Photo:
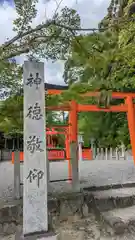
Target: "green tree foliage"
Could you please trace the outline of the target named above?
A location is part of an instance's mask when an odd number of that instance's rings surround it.
[[[21,96],[14,96],[9,98],[5,101],[1,101],[0,106],[0,131],[5,133],[6,134],[12,135],[17,134],[22,134],[23,130],[23,97]]]
[[[69,53],[69,57],[65,64],[64,80],[71,85],[72,89],[76,84],[79,89],[79,84],[87,91],[91,90],[96,91],[96,90],[100,91],[104,97],[106,93],[109,96],[109,104],[118,104],[122,101],[111,100],[111,91],[135,92],[135,26],[135,10],[131,12],[131,6],[134,1],[122,1],[116,14],[116,7],[119,1],[112,1],[108,11],[108,15],[103,20],[99,26],[100,26],[99,32],[94,32],[90,34],[82,35],[78,36],[73,42],[71,52]],[[127,147],[129,144],[129,136],[126,117],[126,114],[122,113],[79,113],[79,126],[82,133],[83,131],[86,140],[90,137],[94,137],[100,146],[119,145],[123,141]],[[103,102],[104,107],[107,106],[107,102]],[[91,98],[89,102],[93,101]]]
[[[38,2],[38,0],[24,0],[23,2],[19,0],[15,0],[15,4],[16,8],[17,16],[13,24],[14,37],[10,39],[8,37],[4,43],[0,45],[0,91],[4,90],[6,91],[11,90],[11,95],[6,101],[2,101],[0,105],[0,131],[3,131],[7,133],[22,133],[23,127],[23,97],[18,95],[19,90],[22,86],[22,67],[16,62],[15,58],[19,56],[24,55],[29,59],[34,59],[39,60],[43,58],[47,60],[51,60],[54,61],[58,59],[62,60],[66,59],[66,56],[69,51],[72,39],[74,38],[74,33],[76,36],[76,29],[80,28],[80,17],[74,9],[70,9],[66,7],[59,11],[59,5],[57,6],[53,16],[49,19],[45,19],[37,25],[34,24],[36,18],[38,13],[36,5]],[[48,118],[47,123],[51,124],[58,117],[57,114],[48,112],[47,115]],[[50,106],[55,101],[56,104],[58,104],[58,100],[57,96],[52,99],[48,97],[47,102]]]
[[[60,59],[62,60],[66,58],[66,55],[69,50],[71,41],[73,37],[73,34],[76,34],[76,29],[80,28],[80,18],[76,11],[72,9],[65,7],[59,13],[57,8],[51,19],[43,19],[43,21],[37,25],[34,24],[37,14],[37,10],[36,5],[39,0],[24,0],[22,4],[21,1],[17,0],[15,2],[16,5],[17,17],[14,22],[14,28],[13,26],[14,33],[14,37],[8,40],[8,36],[6,42],[0,45],[0,89],[7,87],[14,90],[19,87],[22,81],[22,67],[15,62],[14,58],[23,54],[24,54],[30,59],[40,59],[42,58],[54,60]]]
[[[2,101],[1,100],[0,107],[0,132],[3,132],[10,135],[18,134],[22,135],[23,133],[23,96],[12,96],[7,99],[8,100]],[[66,124],[66,120],[62,118],[63,113],[62,112],[50,111],[47,110],[46,113],[46,124],[48,127],[52,127],[54,125],[58,125]],[[51,102],[49,100],[48,104],[51,106]]]

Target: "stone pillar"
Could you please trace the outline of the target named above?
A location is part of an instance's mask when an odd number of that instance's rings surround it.
[[[92,153],[93,156],[93,160],[95,160],[97,155],[96,152],[96,147],[93,147],[92,150],[93,155]]]
[[[81,135],[78,135],[78,153],[79,161],[82,161],[83,160],[82,155],[82,148],[83,140]]]
[[[105,148],[105,160],[108,160],[108,148]]]
[[[109,154],[110,152],[109,156],[109,160],[112,160],[113,158],[113,150],[114,149],[110,148],[110,150]]]
[[[48,188],[47,186],[48,190],[48,193],[52,191],[50,184],[50,165],[48,157],[48,151],[46,150],[47,166],[47,178]]]
[[[104,149],[103,148],[99,149],[101,150],[100,153],[100,159],[103,160],[104,160]]]
[[[121,154],[120,158],[123,158],[123,160],[126,160],[126,153],[124,144],[122,144],[121,147]]]
[[[100,149],[98,147],[96,150],[96,160],[100,160]]]
[[[71,142],[70,145],[70,150],[71,160],[72,176],[72,187],[73,191],[77,192],[80,191],[79,177],[79,173],[78,160],[78,148],[77,144],[78,146],[77,142]]]
[[[79,161],[82,161],[83,160],[82,155],[82,143],[79,142],[78,145],[78,151]]]
[[[95,148],[94,143],[94,139],[92,138],[91,137],[90,142],[92,153],[92,160],[94,160],[96,156]]]
[[[23,199],[23,237],[27,239],[39,239],[42,232],[41,239],[48,239],[46,235],[48,228],[48,209],[47,202],[48,188],[47,190],[48,183],[47,178],[48,174],[47,165],[46,142],[45,109],[45,102],[44,79],[44,63],[35,61],[25,61],[23,70],[24,72],[24,161],[23,180],[24,184]]]
[[[119,160],[119,153],[118,148],[115,149],[116,153],[116,160]]]
[[[14,198],[16,199],[20,199],[21,195],[20,190],[20,153],[19,151],[15,151],[14,154]]]

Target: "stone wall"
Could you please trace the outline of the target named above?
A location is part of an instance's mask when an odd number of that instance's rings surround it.
[[[108,150],[106,155],[105,149],[101,148],[102,149],[98,149],[98,153],[99,152],[94,159],[95,160],[123,160],[121,159],[130,160],[132,157],[133,159],[132,155],[132,151],[130,150],[128,150],[127,153],[126,151],[122,157],[121,154],[122,153],[118,154],[118,158],[116,155],[116,151],[113,151],[113,155],[112,158],[109,150]],[[0,161],[11,161],[12,157],[12,150],[5,149],[1,149],[0,152]],[[104,154],[103,152],[104,149]]]
[[[15,233],[18,228],[19,230],[20,225],[22,225],[22,201],[17,201],[19,202],[8,203],[10,204],[4,204],[4,205],[0,207],[0,234],[10,234]]]
[[[94,239],[100,239],[100,236],[105,234],[104,230],[105,231],[112,234],[112,228],[110,231],[110,225],[106,224],[101,214],[102,212],[106,212],[116,208],[122,208],[132,206],[135,204],[135,199],[134,195],[126,194],[123,197],[120,193],[118,197],[117,194],[111,195],[112,189],[110,189],[110,193],[108,190],[108,195],[106,195],[106,190],[96,192],[98,191],[92,192],[84,191],[80,193],[70,193],[55,195],[57,194],[48,197],[49,221],[49,230],[55,231],[55,232],[60,234],[60,240],[75,240]],[[2,236],[16,233],[16,231],[22,231],[23,215],[23,204],[22,199],[18,201],[14,201],[10,203],[6,204],[0,206],[0,239],[8,240]],[[15,240],[15,235],[11,239]],[[116,193],[119,191],[117,189]],[[131,239],[130,237],[126,239]]]
[[[77,219],[78,218],[82,218],[89,215],[89,209],[87,203],[85,202],[85,198],[84,194],[80,193],[76,194],[71,193],[73,194],[65,194],[61,196],[52,197],[50,196],[48,200],[49,216],[49,229],[55,230],[58,229],[59,224],[63,221],[73,221]],[[23,204],[22,200],[18,201],[13,202],[0,207],[0,235],[3,235],[10,234],[14,233],[21,228],[23,222],[22,218],[23,216]]]

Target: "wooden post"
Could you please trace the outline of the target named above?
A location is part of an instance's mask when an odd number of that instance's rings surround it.
[[[79,182],[79,178],[78,161],[78,142],[77,135],[78,137],[77,128],[77,103],[75,101],[71,101],[70,106],[69,123],[70,121],[70,155],[71,159],[72,175],[72,183],[73,191],[79,191],[80,189]]]
[[[48,213],[47,198],[48,192],[47,185],[48,187],[47,174],[48,173],[47,166],[46,148],[46,144],[45,107],[45,103],[44,80],[44,63],[35,61],[25,61],[23,70],[24,72],[24,167],[23,176],[24,180],[23,203],[23,235],[27,237],[32,235],[34,240],[34,235],[42,233],[46,234],[48,230]]]
[[[14,198],[18,200],[19,199],[21,198],[20,187],[20,153],[19,151],[15,151],[14,154]]]
[[[131,144],[132,148],[132,151],[134,162],[135,165],[135,113],[133,101],[131,96],[128,96],[126,99],[127,109],[128,107],[127,116],[129,129],[130,139]]]

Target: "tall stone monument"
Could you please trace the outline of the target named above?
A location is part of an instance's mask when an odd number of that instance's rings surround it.
[[[24,74],[24,166],[23,175],[24,181],[23,204],[23,237],[35,234],[46,233],[48,230],[48,218],[47,195],[47,167],[46,150],[45,111],[45,103],[44,80],[44,63],[35,61],[25,61],[23,70]]]

